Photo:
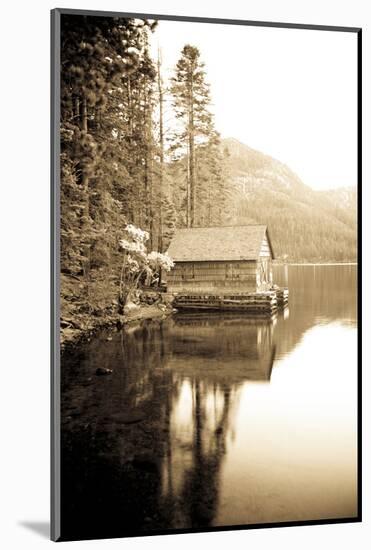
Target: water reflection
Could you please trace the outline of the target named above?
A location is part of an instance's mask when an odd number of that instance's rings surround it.
[[[178,314],[166,324],[168,338],[171,343],[172,356],[170,365],[174,371],[178,371],[184,376],[190,376],[204,381],[235,382],[240,382],[244,380],[269,380],[275,356],[275,345],[273,341],[273,336],[276,319],[261,320],[232,314],[203,313],[201,314]]]
[[[171,347],[171,353],[167,365],[178,379],[182,379],[179,397],[173,404],[171,419],[170,443],[172,460],[168,460],[164,466],[164,479],[168,480],[164,486],[163,493],[174,514],[173,527],[197,527],[211,525],[214,521],[219,503],[219,493],[221,469],[228,446],[228,439],[234,439],[235,416],[238,405],[240,387],[246,381],[269,381],[274,360],[275,348],[273,341],[274,320],[258,321],[242,317],[213,314],[177,315],[165,325]]]
[[[306,332],[314,326],[338,322],[345,326],[356,328],[357,312],[357,297],[356,293],[357,271],[357,265],[329,265],[285,266],[274,266],[274,278],[278,285],[289,286],[290,292],[289,301],[290,315],[286,316],[286,322],[277,324],[275,338],[277,346],[276,353],[277,358],[289,355],[292,351],[301,341]]]
[[[313,272],[312,268],[282,266],[275,277],[290,277],[290,315],[287,309],[271,320],[250,319],[240,315],[179,314],[163,322],[146,322],[107,337],[105,332],[63,360],[62,381],[62,531],[65,538],[109,537],[167,529],[347,516],[355,514],[355,396],[355,342],[352,336],[356,320],[355,269],[339,271],[328,267]],[[114,368],[112,376],[96,377],[95,371],[98,366]]]

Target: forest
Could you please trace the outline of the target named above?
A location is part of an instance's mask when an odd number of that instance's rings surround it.
[[[224,223],[228,193],[225,161],[210,109],[210,91],[198,49],[186,44],[181,52],[170,82],[164,84],[161,69],[161,51],[155,60],[150,55],[150,35],[156,31],[157,22],[134,19],[62,15],[61,27],[61,229],[62,317],[75,317],[79,313],[99,313],[116,307],[123,260],[123,239],[127,225],[142,231],[148,252],[165,252],[175,226],[213,225]],[[175,116],[170,128],[164,122],[165,101],[170,104]]]
[[[306,241],[304,232],[293,248],[291,230],[297,231],[296,222],[282,225],[282,216],[268,216],[264,199],[257,193],[250,201],[240,193],[230,148],[221,138],[215,126],[211,102],[211,91],[201,53],[195,45],[185,44],[173,69],[172,78],[164,80],[160,50],[155,56],[150,48],[152,34],[156,33],[158,21],[63,14],[61,18],[61,89],[60,224],[61,300],[62,326],[70,327],[85,315],[98,317],[119,310],[123,287],[126,291],[140,281],[148,285],[161,281],[161,268],[169,268],[171,264],[165,253],[175,228],[184,227],[257,223],[268,223],[273,240],[277,227],[279,257],[297,259],[300,254],[300,243]],[[312,241],[307,256],[317,254],[321,241]],[[329,238],[326,232],[322,258],[332,259],[327,249]],[[145,270],[138,260],[145,258]],[[354,254],[355,237],[350,245]]]

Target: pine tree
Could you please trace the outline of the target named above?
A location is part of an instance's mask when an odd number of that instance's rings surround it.
[[[183,156],[186,162],[186,186],[185,190],[186,210],[186,227],[194,227],[196,220],[196,200],[197,176],[196,165],[197,147],[206,142],[213,132],[213,118],[209,110],[210,100],[209,86],[205,80],[204,64],[200,60],[200,53],[196,47],[186,45],[181,52],[181,56],[176,66],[175,74],[171,82],[171,90],[173,97],[173,105],[180,128],[175,132],[174,140],[171,150],[177,160]]]
[[[196,168],[198,187],[197,185],[196,195],[198,208],[196,214],[196,225],[203,226],[225,225],[229,221],[231,198],[231,190],[230,177],[228,171],[228,159],[225,151],[222,150],[219,135],[214,129],[207,142],[197,148],[197,161]]]

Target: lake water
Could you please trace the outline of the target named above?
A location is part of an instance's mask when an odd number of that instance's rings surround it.
[[[193,529],[219,526],[356,517],[357,513],[357,356],[356,265],[331,266],[275,266],[275,282],[290,288],[289,307],[272,320],[250,319],[241,314],[177,314],[170,319],[141,323],[119,332],[104,332],[62,360],[62,534],[64,538],[91,538],[120,536],[171,529]],[[111,376],[95,376],[97,366],[114,369]]]

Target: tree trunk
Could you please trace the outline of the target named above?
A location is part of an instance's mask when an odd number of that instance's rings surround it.
[[[187,174],[186,197],[186,224],[187,228],[191,227],[191,180],[190,171],[191,173],[190,166],[190,139],[188,135],[187,148]]]
[[[161,61],[160,50],[158,53],[157,73],[158,83],[159,107],[159,142],[160,148],[159,153],[160,161],[159,184],[159,214],[158,251],[161,252],[163,251],[163,215],[162,211],[163,191],[163,181],[164,159],[164,139],[163,116],[163,104],[164,100],[163,95],[163,87],[161,73]],[[161,281],[161,269],[160,271],[160,283]]]
[[[189,173],[190,211],[190,218],[189,227],[194,227],[195,221],[195,163],[194,140],[194,109],[193,100],[194,102],[193,93],[193,73],[191,76],[190,100],[189,125]]]
[[[74,101],[74,113],[73,113],[75,124],[79,125],[80,121],[80,98],[77,96],[75,96]]]
[[[82,179],[83,194],[84,198],[83,221],[82,232],[85,243],[83,249],[83,271],[85,279],[88,280],[90,271],[90,245],[86,242],[88,238],[89,228],[90,207],[89,196],[89,178],[85,170],[83,170]],[[86,98],[83,98],[81,105],[81,128],[84,133],[88,133],[88,118],[87,109]]]
[[[152,112],[151,99],[147,89],[145,91],[145,109],[144,113],[145,135],[145,183],[145,215],[146,227],[149,231],[150,237],[149,244],[151,250],[153,247],[155,235],[154,234],[154,219],[155,211],[153,203],[153,145],[152,122]]]

